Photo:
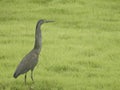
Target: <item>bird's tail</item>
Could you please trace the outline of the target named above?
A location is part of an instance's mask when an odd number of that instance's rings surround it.
[[[15,72],[13,76],[15,78],[16,78],[20,75],[19,74]]]

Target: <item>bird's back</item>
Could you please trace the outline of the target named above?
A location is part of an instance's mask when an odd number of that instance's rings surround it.
[[[14,74],[15,79],[16,78],[21,74],[23,74],[30,70],[33,70],[36,65],[38,61],[39,51],[35,49],[34,49],[26,55],[22,60],[18,66]]]

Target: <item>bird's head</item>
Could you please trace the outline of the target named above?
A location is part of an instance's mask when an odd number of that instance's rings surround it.
[[[49,20],[42,19],[38,21],[38,24],[48,23],[51,22],[55,22],[51,20]]]

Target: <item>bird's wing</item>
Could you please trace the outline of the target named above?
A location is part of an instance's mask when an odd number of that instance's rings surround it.
[[[38,57],[37,53],[33,52],[31,52],[27,54],[22,60],[18,66],[16,70],[16,73],[21,74],[25,73],[30,70],[33,70],[36,65],[38,61]]]

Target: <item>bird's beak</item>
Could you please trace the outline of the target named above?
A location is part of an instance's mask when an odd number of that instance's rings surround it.
[[[49,21],[45,21],[45,23],[53,22],[55,21],[47,20]]]

